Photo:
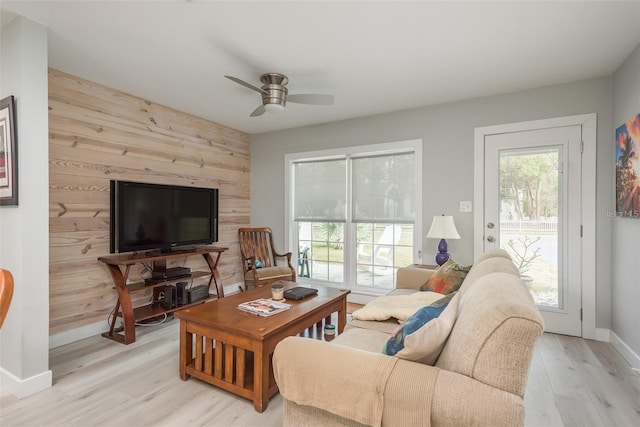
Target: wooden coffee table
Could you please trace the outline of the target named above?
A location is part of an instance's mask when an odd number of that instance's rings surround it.
[[[346,323],[346,297],[350,291],[314,285],[301,285],[297,283],[282,281],[286,289],[297,286],[304,286],[318,289],[318,294],[298,301],[286,300],[292,307],[288,310],[265,318],[243,312],[237,309],[239,303],[261,298],[270,298],[270,286],[256,288],[211,302],[176,312],[175,316],[180,319],[180,377],[185,380],[192,376],[245,398],[253,400],[256,411],[263,412],[266,408],[268,399],[278,392],[273,373],[272,354],[277,344],[286,337],[296,335],[322,322],[330,323],[331,313],[338,312],[338,333],[342,332]]]

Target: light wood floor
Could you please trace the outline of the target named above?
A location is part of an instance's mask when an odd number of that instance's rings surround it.
[[[137,342],[127,346],[97,336],[51,350],[50,361],[54,383],[52,388],[21,400],[6,393],[0,394],[0,426],[178,426],[197,425],[220,426],[280,426],[282,422],[282,398],[278,395],[271,399],[265,412],[260,414],[255,411],[251,402],[194,379],[181,381],[178,374],[178,321],[174,320],[163,326],[137,328]],[[550,334],[545,334],[539,344],[534,358],[526,396],[526,426],[640,426],[640,378],[609,344]]]

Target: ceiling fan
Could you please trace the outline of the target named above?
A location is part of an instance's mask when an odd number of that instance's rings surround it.
[[[268,73],[261,75],[260,80],[263,84],[260,88],[238,78],[226,75],[225,77],[241,85],[260,93],[262,97],[262,104],[249,115],[253,117],[262,115],[266,112],[279,112],[284,111],[287,102],[314,105],[333,105],[334,101],[333,95],[317,94],[296,94],[288,95],[288,90],[286,86],[288,82],[288,77],[279,73]]]

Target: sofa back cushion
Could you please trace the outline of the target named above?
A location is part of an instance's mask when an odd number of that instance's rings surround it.
[[[487,274],[478,278],[461,297],[459,314],[450,335],[436,363],[437,367],[462,374],[494,387],[504,390],[522,397],[525,389],[535,344],[543,331],[543,320],[528,290],[520,278],[508,273],[499,272]]]
[[[501,272],[510,274],[519,277],[520,275],[519,271],[515,265],[510,259],[502,257],[490,257],[474,263],[471,269],[466,276],[459,290],[463,294],[480,278],[490,273]]]
[[[396,289],[408,289],[417,290],[438,270],[433,270],[424,268],[406,267],[398,268],[396,278]]]
[[[512,260],[512,259],[509,253],[505,250],[501,248],[495,248],[497,249],[492,249],[485,252],[481,254],[476,258],[475,259],[475,263],[478,263],[486,259],[491,258],[499,257],[509,259],[507,260]]]

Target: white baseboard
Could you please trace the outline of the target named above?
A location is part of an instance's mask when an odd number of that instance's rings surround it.
[[[606,342],[610,342],[610,331],[611,330],[607,329],[596,328],[595,333],[595,340],[597,341]]]
[[[106,317],[104,320],[53,335],[49,336],[49,347],[50,349],[54,348],[100,334],[109,330],[109,326]],[[225,296],[239,292],[238,286],[243,286],[244,282],[238,282],[224,287]]]
[[[0,383],[2,391],[8,392],[20,399],[24,398],[51,387],[52,385],[52,371],[48,370],[39,374],[26,379],[20,379],[0,366]]]
[[[612,345],[631,366],[635,371],[640,371],[640,356],[636,353],[619,337],[612,331],[610,331],[610,342]]]
[[[109,330],[109,326],[105,318],[105,320],[56,334],[49,337],[49,348],[51,349],[83,339],[100,334]]]
[[[598,341],[609,342],[618,352],[631,366],[634,370],[640,373],[640,356],[623,341],[619,336],[609,329],[602,329],[596,328],[596,340]]]

